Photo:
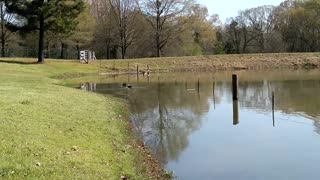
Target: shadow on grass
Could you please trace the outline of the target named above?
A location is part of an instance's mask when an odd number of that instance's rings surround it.
[[[13,60],[0,60],[0,63],[4,63],[17,64],[29,65],[34,64],[41,64],[37,62],[28,61],[30,62],[27,61],[23,61]]]

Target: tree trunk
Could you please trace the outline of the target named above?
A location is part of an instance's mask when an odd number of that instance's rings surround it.
[[[120,44],[121,54],[121,59],[125,59],[125,55],[124,48],[125,50],[124,46],[125,47],[123,34],[121,32],[121,39],[120,37],[121,42]]]
[[[123,59],[125,59],[126,53],[126,45],[124,44],[124,40],[121,48],[122,58]]]
[[[107,59],[110,59],[110,48],[108,44],[107,47],[106,54],[107,52],[106,56],[107,54]]]
[[[122,38],[121,52],[121,58],[124,59],[125,59],[125,46],[124,41]]]
[[[120,46],[121,50],[121,58],[124,59],[125,59],[125,45],[126,47],[125,38],[126,38],[125,35],[125,28],[124,30],[125,26],[124,28],[123,23],[120,23],[120,30],[121,28],[120,33],[121,47]]]
[[[38,46],[39,44],[38,51],[38,63],[43,63],[44,61],[44,16],[42,15],[40,15],[39,22],[40,20],[39,36],[39,42]]]
[[[46,58],[50,58],[50,45],[48,40],[47,39],[46,46],[46,50],[47,54],[46,52]]]
[[[161,27],[159,26],[161,26],[160,23],[161,19],[160,8],[160,2],[161,1],[157,0],[157,10],[156,25],[156,41],[157,53],[157,57],[161,57],[161,49],[160,34]]]
[[[161,57],[161,49],[160,40],[160,36],[158,32],[157,31],[157,35],[155,36],[157,36],[156,39],[157,43],[156,41],[157,45],[157,57]]]
[[[78,55],[77,53],[77,58],[80,59],[80,46],[78,42],[76,46],[77,51]]]
[[[64,51],[65,45],[62,41],[61,43],[61,48],[60,55],[60,59],[64,59]]]
[[[1,21],[1,56],[4,57],[5,57],[5,40],[6,42],[5,37],[5,26],[4,22],[5,24],[4,13],[4,9],[3,2],[0,2],[1,3],[0,6],[1,10],[0,8],[1,13],[0,11]]]

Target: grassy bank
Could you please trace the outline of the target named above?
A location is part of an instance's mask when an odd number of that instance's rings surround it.
[[[150,67],[151,71],[155,72],[160,71],[164,72],[167,71],[202,71],[221,70],[244,69],[263,69],[268,68],[272,69],[277,68],[313,68],[320,67],[320,53],[293,53],[289,54],[256,54],[234,55],[226,55],[204,56],[192,57],[154,58],[135,59],[129,60],[116,60],[102,61],[101,66],[104,71],[113,72],[127,72],[129,62],[129,66],[130,72],[136,72],[136,66],[138,63],[140,71],[146,71],[148,64]],[[97,61],[92,64],[99,67],[101,62]]]
[[[56,75],[62,77],[65,75],[70,75],[70,71],[74,75],[80,75],[84,73],[94,73],[98,72],[105,73],[128,73],[128,64],[130,73],[135,73],[137,65],[139,65],[139,71],[146,71],[148,64],[152,72],[181,71],[200,71],[223,70],[246,69],[264,69],[268,68],[272,69],[279,68],[316,68],[320,67],[320,53],[275,53],[273,54],[253,54],[231,55],[198,56],[180,57],[152,58],[117,60],[99,60],[91,62],[84,70],[80,68],[81,64],[75,62],[79,61],[64,60],[66,61],[56,60],[50,60],[46,62],[47,70],[57,70]],[[33,59],[26,59],[19,58],[15,59],[0,59],[0,62],[16,62],[28,64],[36,61]],[[70,70],[66,68],[69,63],[74,63],[74,67]]]
[[[98,67],[79,64],[75,62],[49,61],[44,64],[27,64],[32,61],[19,59],[17,63],[9,59],[7,63],[0,61],[0,130],[0,179],[118,179],[122,176],[132,179],[143,179],[152,176],[150,168],[145,168],[151,161],[146,161],[144,147],[138,145],[132,136],[126,118],[126,110],[124,104],[117,99],[61,86],[62,80],[50,78],[71,73],[95,73]],[[160,170],[156,169],[159,175]]]

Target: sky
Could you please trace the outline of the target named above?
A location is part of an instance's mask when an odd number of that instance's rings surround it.
[[[285,0],[198,0],[199,3],[207,6],[208,10],[209,10],[209,14],[218,14],[222,22],[225,22],[226,18],[233,17],[237,15],[239,10],[242,10],[259,6],[266,5],[279,5],[280,3],[284,1]]]

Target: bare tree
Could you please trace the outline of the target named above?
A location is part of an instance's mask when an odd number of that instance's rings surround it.
[[[238,24],[241,33],[242,39],[242,53],[247,53],[247,48],[252,45],[253,40],[257,37],[256,36],[251,30],[251,28],[249,24],[248,19],[246,16],[246,15],[245,11],[240,11],[238,17],[237,15],[236,20]]]
[[[109,0],[109,3],[111,7],[112,17],[114,18],[119,38],[119,45],[121,49],[121,56],[123,60],[126,56],[127,48],[133,43],[134,39],[134,35],[135,31],[134,26],[136,15],[138,13],[136,4],[134,1],[130,0]]]
[[[116,25],[114,23],[112,10],[110,5],[109,0],[91,0],[90,4],[92,8],[93,14],[96,19],[97,24],[96,29],[94,41],[94,44],[98,50],[98,54],[105,54],[105,55],[107,59],[116,58],[117,55],[116,50],[118,45],[116,41],[117,33],[115,29]],[[105,51],[103,52],[100,51]]]
[[[250,28],[251,37],[255,39],[258,44],[259,47],[261,52],[265,52],[266,50],[266,45],[272,40],[274,33],[273,34],[275,23],[274,13],[275,7],[273,6],[262,6],[250,9],[249,9],[244,12],[246,17],[248,21],[248,24]]]
[[[153,29],[155,33],[156,51],[157,57],[161,57],[162,50],[167,43],[170,38],[176,31],[180,26],[179,22],[177,18],[182,16],[185,13],[192,1],[190,0],[137,0],[137,3],[141,11],[145,16],[147,21],[149,22]]]
[[[238,53],[257,52],[270,52],[275,49],[271,46],[274,41],[276,33],[276,21],[275,6],[261,6],[259,7],[253,8],[242,11],[239,12],[238,16],[229,19],[226,25],[226,34],[228,38],[227,41],[226,48],[229,52]]]
[[[240,54],[241,36],[241,32],[238,26],[238,22],[235,19],[231,18],[227,20],[230,22],[227,22],[226,29],[228,37],[226,45],[227,44],[231,47],[228,47],[226,48],[229,54],[230,53],[235,53]]]

